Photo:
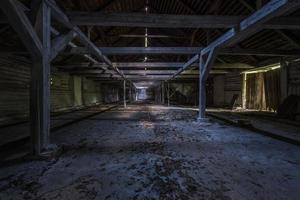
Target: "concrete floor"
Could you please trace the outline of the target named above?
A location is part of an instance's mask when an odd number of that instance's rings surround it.
[[[184,110],[180,108],[151,105],[130,105],[126,110],[120,108],[109,111],[61,129],[52,135],[52,142],[63,146],[63,152],[59,157],[49,160],[24,162],[0,168],[0,199],[69,199],[73,200],[86,199],[218,199],[226,200],[233,199],[241,200],[245,199],[254,200],[299,199],[300,193],[300,147],[263,136],[247,130],[234,127],[215,121],[205,124],[199,124],[195,120],[197,113],[191,110]]]

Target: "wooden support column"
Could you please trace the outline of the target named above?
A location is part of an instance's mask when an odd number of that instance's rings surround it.
[[[170,105],[170,84],[168,81],[167,86],[167,92],[168,104],[168,108]]]
[[[42,53],[42,45],[31,23],[20,4],[17,0],[5,0],[1,1],[0,2],[0,7],[2,11],[6,16],[9,23],[18,34],[24,45],[29,52],[32,57],[40,57]]]
[[[123,83],[123,103],[125,109],[127,107],[126,102],[126,80],[124,80]]]
[[[208,53],[204,54],[199,54],[199,113],[198,120],[203,121],[207,120],[206,119],[205,111],[206,107],[206,81],[208,77],[208,74],[206,70],[210,68],[211,68],[212,64],[213,64],[216,57],[216,52],[215,48],[212,48]]]
[[[129,87],[129,102],[133,101],[132,100],[132,89],[130,85]]]
[[[33,65],[31,69],[30,100],[30,123],[31,129],[32,147],[32,151],[34,155],[39,155],[45,151],[46,151],[49,145],[50,129],[50,59],[49,61],[51,50],[51,29],[51,21],[50,8],[42,0],[38,11],[35,26],[34,26],[37,34],[42,44],[42,55],[39,57],[33,57]]]
[[[36,11],[33,18],[35,21],[33,26],[27,15],[24,12],[23,5],[16,0],[7,0],[3,1],[0,1],[0,7],[7,18],[10,24],[18,34],[27,49],[32,57],[33,65],[31,68],[30,97],[30,116],[31,138],[32,143],[31,148],[33,155],[39,155],[48,149],[49,145],[50,111],[50,105],[49,101],[50,93],[50,61],[49,61],[51,46],[50,30],[51,24],[50,8],[45,4],[44,0],[39,1],[34,1],[36,10],[35,8],[32,12]]]
[[[162,82],[161,89],[162,96],[161,94],[162,101],[162,104],[166,103],[165,102],[165,91],[164,82]]]
[[[234,26],[224,34],[220,37],[208,45],[208,46],[201,50],[201,55],[208,54],[210,52],[214,52],[215,49],[219,49],[225,46],[233,46],[238,43],[256,33],[263,29],[263,25],[269,21],[274,17],[287,13],[291,13],[296,10],[300,7],[300,0],[271,0],[260,9],[251,15],[240,22],[238,26]],[[196,55],[183,65],[183,67],[175,73],[172,77],[173,78],[180,74],[198,60],[198,55]],[[208,68],[204,68],[203,76],[208,76],[211,66],[209,63]]]
[[[286,62],[282,59],[280,63],[280,89],[281,97],[280,101],[281,103],[285,100],[288,95],[288,66]]]
[[[138,101],[138,93],[136,87],[135,90],[135,101]]]
[[[198,119],[201,120],[205,118],[206,99],[206,90],[205,85],[206,81],[204,80],[203,79],[202,72],[203,74],[204,64],[203,57],[200,53],[199,58],[199,114]]]
[[[245,109],[246,109],[247,99],[246,100],[247,96],[247,75],[245,72],[243,75],[243,81],[242,88],[243,86],[242,91],[242,108]]]
[[[76,34],[73,30],[72,30],[68,32],[68,33],[60,35],[53,39],[52,43],[51,47],[52,46],[51,50],[50,61],[54,59],[60,52],[64,50],[71,41],[75,38]]]

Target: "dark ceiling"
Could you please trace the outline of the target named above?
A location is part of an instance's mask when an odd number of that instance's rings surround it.
[[[249,0],[88,0],[56,0],[57,4],[66,12],[73,11],[90,11],[112,13],[129,13],[134,12],[145,13],[145,7],[148,6],[148,13],[186,15],[220,15],[247,16],[254,12],[260,6],[255,3],[257,1]],[[223,34],[227,29],[204,29],[178,28],[174,29],[162,28],[148,28],[148,34],[159,37],[149,37],[149,47],[177,46],[194,47],[205,46]],[[145,32],[145,28],[139,27],[124,27],[94,26],[90,27],[86,26],[80,26],[84,33],[90,33],[91,40],[99,47],[144,47],[144,38],[142,36]],[[300,30],[280,30],[264,30],[258,33],[237,45],[238,48],[249,49],[270,49],[289,50],[300,49]],[[24,49],[17,36],[11,28],[6,25],[0,25],[0,32],[1,36],[0,40],[2,51],[12,49]],[[272,59],[272,57],[254,56],[218,55],[217,62],[223,63],[244,63],[256,65],[267,59]],[[148,57],[148,61],[157,62],[185,62],[191,57],[187,55],[153,55]],[[141,55],[120,55],[118,56],[108,56],[112,62],[141,62],[145,57]],[[58,57],[54,62],[58,64],[66,64],[76,62],[82,62],[87,61],[71,54]],[[289,13],[294,16],[299,16],[299,12]],[[25,1],[26,5],[30,6],[30,1]],[[261,0],[262,5],[269,1]]]

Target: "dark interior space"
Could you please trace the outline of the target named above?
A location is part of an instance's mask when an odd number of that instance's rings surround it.
[[[299,200],[300,193],[300,0],[81,0],[0,0],[0,200],[95,200],[144,200],[148,199],[175,200],[257,200]]]

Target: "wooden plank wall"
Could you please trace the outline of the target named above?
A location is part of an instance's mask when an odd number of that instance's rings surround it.
[[[51,73],[51,83],[52,81],[51,88],[51,95],[50,93],[51,99],[51,108],[52,112],[58,111],[61,110],[71,109],[74,105],[73,90],[73,77],[66,73],[58,72],[55,72]]]
[[[25,58],[19,57],[2,56],[0,59],[0,125],[10,124],[28,119],[29,111],[29,91],[30,69],[31,64],[29,60]],[[56,69],[52,69],[51,72],[52,83],[51,88],[51,112],[72,109],[79,106],[74,104],[74,81],[72,76],[67,73],[57,71]],[[82,84],[84,88],[82,88],[83,102],[83,106],[85,106],[102,103],[103,99],[101,92],[100,84],[84,78]]]
[[[94,81],[89,79],[83,78],[82,86],[83,88],[83,102],[85,106],[95,105],[103,102],[102,96],[101,93],[101,86],[98,82],[98,84]]]
[[[28,63],[25,59],[20,58],[18,59],[14,59],[10,57],[0,57],[0,118],[0,124],[7,122],[5,121],[19,120],[27,116],[29,112],[29,85],[30,73]]]
[[[179,83],[170,83],[170,95],[172,95],[170,99],[173,103],[189,105],[194,105],[192,106],[198,105],[198,93],[199,95],[198,86],[198,82],[197,80],[193,82],[189,82],[183,83],[185,82]],[[167,100],[167,93],[166,91],[165,97]]]
[[[237,94],[239,97],[237,101],[238,104],[241,105],[242,87],[242,75],[239,73],[241,72],[232,72],[234,73],[229,73],[225,75],[224,93],[225,97],[225,105],[229,105],[231,103],[233,95]]]
[[[292,94],[300,96],[300,62],[293,62],[288,65],[288,95],[292,95]]]
[[[106,94],[102,97],[104,103],[108,103],[121,101],[122,99],[121,95],[123,94],[123,88],[121,88],[121,86],[117,84],[102,83],[100,89],[102,94]]]

